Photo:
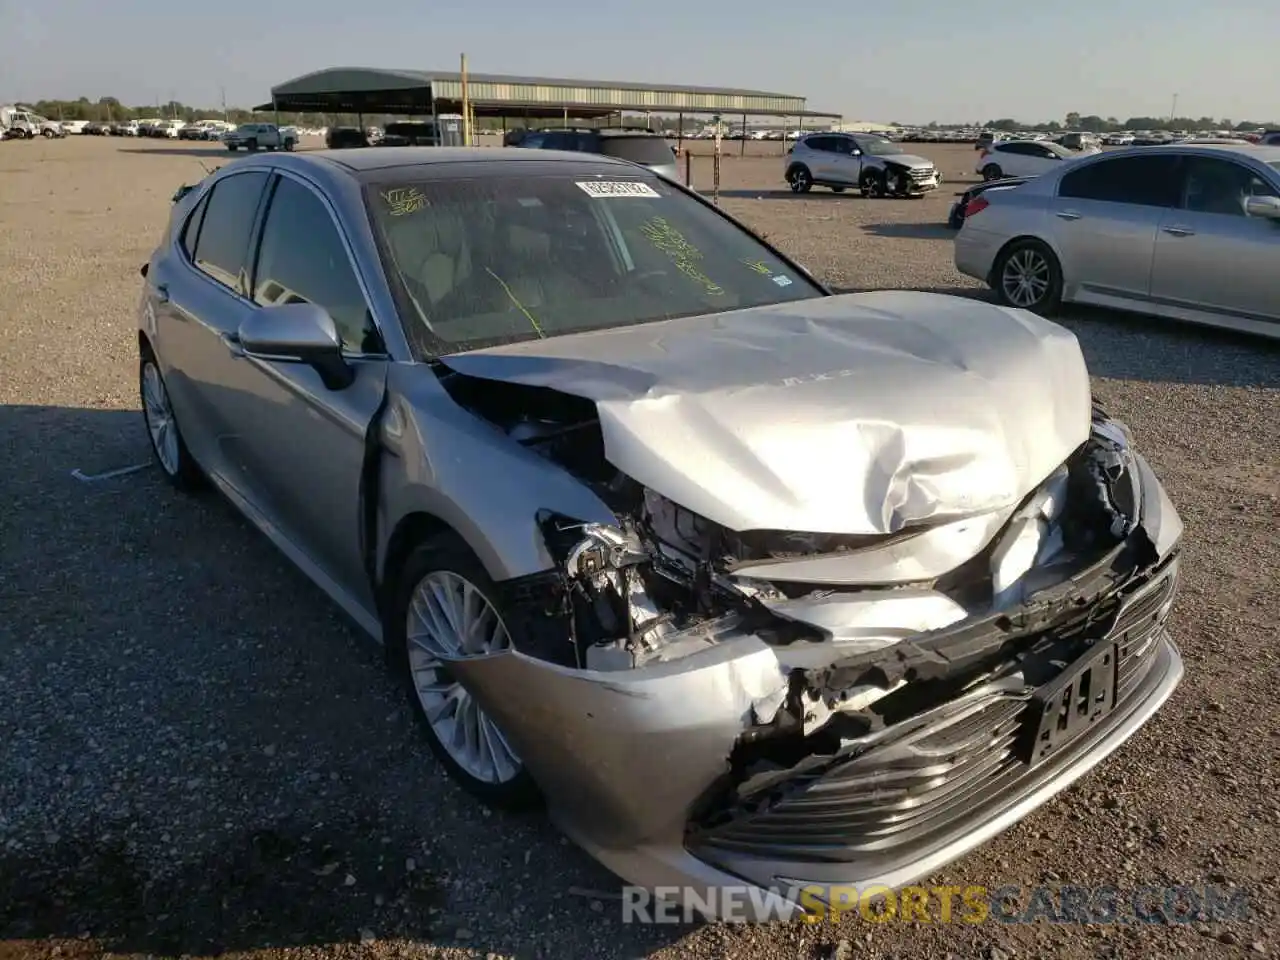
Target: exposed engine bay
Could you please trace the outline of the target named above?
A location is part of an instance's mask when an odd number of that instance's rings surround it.
[[[1136,523],[1138,493],[1129,469],[1126,439],[1101,412],[1095,414],[1093,435],[1013,510],[986,522],[991,535],[970,558],[939,575],[925,579],[886,578],[885,582],[848,584],[759,579],[738,573],[767,563],[772,570],[796,561],[832,561],[905,546],[931,529],[924,524],[881,535],[864,536],[768,530],[734,531],[703,518],[625,475],[606,460],[594,403],[553,389],[493,381],[445,371],[441,380],[457,402],[499,427],[511,439],[560,465],[597,493],[619,519],[613,526],[545,512],[537,518],[558,570],[510,584],[530,618],[522,634],[540,639],[530,654],[582,669],[617,670],[680,657],[715,643],[727,633],[753,632],[795,654],[796,665],[812,668],[859,653],[885,649],[897,642],[1000,610],[1015,610],[1028,595],[1059,583],[1124,540]],[[862,617],[870,628],[856,637],[841,636],[841,625]]]

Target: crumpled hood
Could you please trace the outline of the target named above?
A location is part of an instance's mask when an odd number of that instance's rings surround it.
[[[1092,395],[1083,358],[1073,333],[1031,314],[958,297],[891,291],[837,296],[524,342],[445,357],[443,363],[466,375],[552,389],[596,401],[606,456],[616,468],[690,510],[734,530],[769,529],[843,534],[884,534],[915,524],[948,520],[1013,506],[1088,438]]]
[[[902,166],[914,169],[930,169],[934,167],[933,162],[921,156],[908,154],[905,153],[888,155],[880,158],[889,163],[895,163]]]

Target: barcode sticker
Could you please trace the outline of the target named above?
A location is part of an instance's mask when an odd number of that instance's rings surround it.
[[[622,198],[629,197],[660,198],[660,195],[647,184],[634,181],[588,181],[575,183],[592,198]]]

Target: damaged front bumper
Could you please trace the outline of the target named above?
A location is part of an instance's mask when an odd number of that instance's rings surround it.
[[[873,652],[815,667],[787,645],[775,645],[725,619],[716,635],[678,658],[655,660],[628,670],[585,670],[547,662],[515,651],[453,662],[451,668],[501,728],[546,795],[552,816],[571,838],[627,881],[650,888],[676,888],[695,911],[722,901],[714,891],[747,886],[767,893],[761,919],[799,914],[798,892],[847,885],[907,885],[986,841],[1074,782],[1132,735],[1167,699],[1181,679],[1183,665],[1164,625],[1176,591],[1181,522],[1147,463],[1130,451],[1138,507],[1122,544],[1057,588],[1058,602],[1020,607],[904,641],[880,654],[899,689],[932,672],[965,681],[946,698],[880,727],[839,737],[789,760],[774,760],[771,774],[744,770],[736,757],[754,748],[797,685],[836,686],[876,662]],[[1017,657],[996,656],[1013,641],[1023,644]]]

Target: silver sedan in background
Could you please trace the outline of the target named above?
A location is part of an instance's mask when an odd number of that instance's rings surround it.
[[[176,198],[169,226],[144,271],[138,338],[142,410],[160,470],[179,489],[210,481],[386,650],[441,764],[479,799],[508,807],[544,800],[565,832],[633,884],[682,887],[688,903],[717,912],[715,891],[750,883],[772,916],[789,916],[833,885],[912,882],[1002,830],[1088,771],[1142,725],[1180,682],[1182,663],[1165,627],[1177,585],[1180,519],[1125,427],[1093,407],[1083,355],[1072,333],[1034,315],[967,299],[904,291],[834,296],[796,264],[700,197],[636,164],[577,152],[395,148],[254,156],[225,166]]]
[[[988,192],[969,205],[954,250],[958,270],[988,283],[1004,303],[1049,315],[1063,302],[1085,303],[1280,337],[1280,295],[1276,292],[1280,265],[1280,148],[1224,144],[1183,144],[1116,151],[1081,159],[1011,190]]]

